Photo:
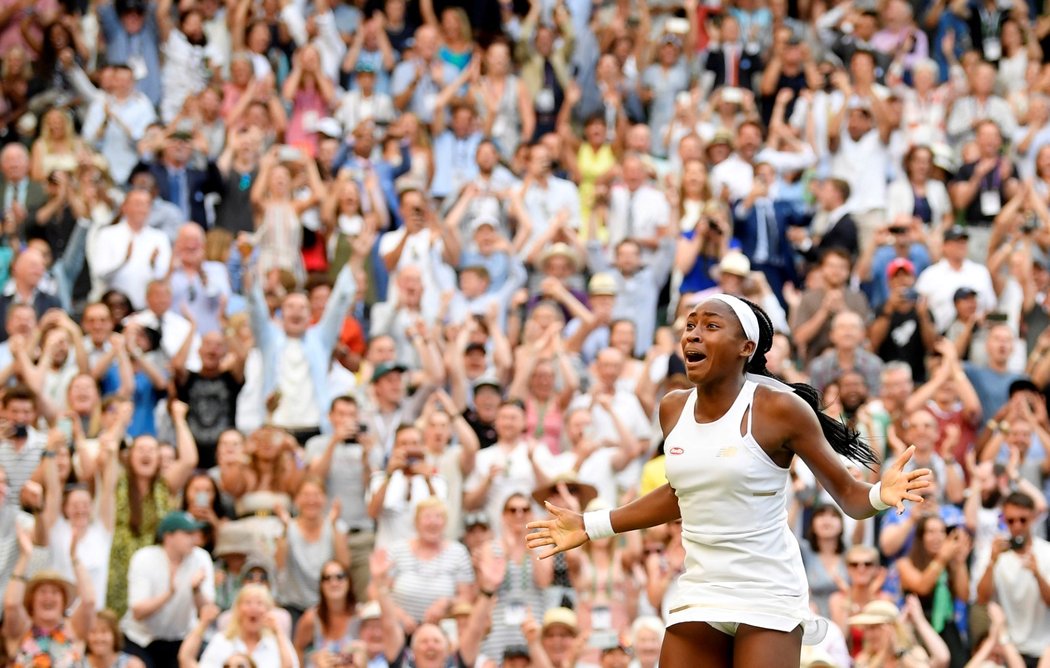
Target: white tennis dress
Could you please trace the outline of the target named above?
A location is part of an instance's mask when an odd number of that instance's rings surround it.
[[[732,635],[739,623],[787,632],[803,624],[806,644],[820,642],[827,627],[824,620],[815,619],[809,607],[807,580],[798,543],[788,526],[786,495],[788,471],[773,462],[752,436],[752,409],[756,383],[747,380],[728,412],[712,423],[696,423],[694,416],[696,392],[691,392],[676,425],[665,440],[666,475],[679,500],[683,525],[683,541],[686,553],[685,567],[669,606],[667,626],[690,621],[705,622]]]

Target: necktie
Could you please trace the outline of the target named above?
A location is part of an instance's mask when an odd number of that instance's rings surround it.
[[[779,263],[779,227],[777,222],[775,208],[771,200],[765,199],[763,202],[763,206],[766,212],[765,219],[767,230],[767,263],[775,265]]]
[[[625,232],[624,239],[629,239],[634,238],[635,235],[634,202],[637,191],[628,191],[627,212]]]
[[[726,53],[726,80],[728,85],[734,87],[738,86],[738,58],[735,45],[727,46]]]
[[[179,207],[185,217],[189,217],[185,199],[185,190],[183,185],[184,171],[180,170],[170,172],[169,180],[169,190],[172,203]]]

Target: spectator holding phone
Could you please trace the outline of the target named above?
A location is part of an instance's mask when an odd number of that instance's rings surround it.
[[[977,585],[977,602],[988,605],[994,598],[1002,608],[1006,621],[1006,632],[1028,665],[1034,667],[1050,643],[1050,543],[1033,535],[1032,530],[1035,517],[1035,504],[1031,497],[1015,491],[1003,503],[1002,518],[1009,532],[1009,537],[997,540],[992,547],[991,560]]]

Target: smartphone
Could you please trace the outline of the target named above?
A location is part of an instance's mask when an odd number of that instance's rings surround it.
[[[73,439],[73,424],[71,418],[60,418],[56,423],[56,428],[62,432],[67,442],[71,442]]]
[[[985,320],[989,323],[1000,323],[1007,322],[1008,318],[1007,313],[997,312],[993,312],[986,315]]]
[[[209,500],[209,494],[205,491],[199,491],[194,494],[194,505],[201,507],[207,507],[210,505]]]
[[[298,148],[291,146],[282,146],[278,152],[278,157],[281,162],[296,162],[302,159],[302,151]]]
[[[690,29],[690,24],[688,19],[677,17],[667,18],[665,25],[666,32],[680,35],[684,35],[688,33]]]

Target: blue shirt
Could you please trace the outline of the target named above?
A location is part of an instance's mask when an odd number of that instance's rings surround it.
[[[986,367],[974,365],[968,362],[964,362],[964,371],[978,396],[983,410],[982,421],[989,419],[1009,400],[1009,385],[1014,381],[1025,377],[1019,374],[1008,372],[998,372]]]
[[[882,246],[875,251],[872,262],[872,279],[864,285],[864,289],[873,310],[879,310],[889,296],[889,288],[886,270],[889,264],[897,255],[892,246]],[[915,243],[909,248],[908,259],[915,265],[915,275],[917,276],[931,264],[929,253],[925,246]]]
[[[162,98],[161,70],[158,29],[152,7],[146,12],[144,25],[141,31],[132,35],[125,30],[115,9],[111,3],[98,6],[99,21],[106,40],[107,62],[128,64],[137,75],[143,71],[137,71],[136,63],[144,64],[145,76],[137,79],[137,89],[146,95],[155,106],[159,106]]]

